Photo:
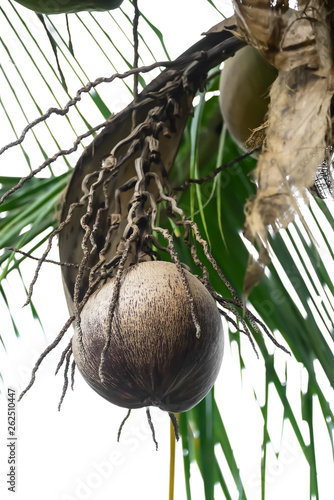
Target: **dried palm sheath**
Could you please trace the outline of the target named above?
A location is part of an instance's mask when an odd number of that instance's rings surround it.
[[[301,0],[292,8],[289,2],[278,2],[274,4],[270,1],[234,0],[237,28],[235,32],[241,38],[262,51],[270,63],[278,69],[278,76],[271,88],[265,140],[254,175],[257,182],[257,192],[255,197],[249,200],[245,208],[246,216],[245,235],[252,243],[257,242],[260,252],[258,273],[254,273],[255,265],[251,258],[245,280],[248,289],[244,291],[244,298],[261,277],[263,265],[267,263],[267,231],[270,227],[276,232],[292,223],[297,213],[312,238],[312,235],[305,222],[300,208],[307,199],[307,191],[314,188],[321,197],[332,192],[330,168],[333,142],[333,111],[332,107],[334,90],[333,79],[334,71],[333,2],[326,0]]]

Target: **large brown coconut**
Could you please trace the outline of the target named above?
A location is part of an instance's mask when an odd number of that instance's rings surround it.
[[[111,279],[99,290],[90,297],[81,314],[81,324],[83,339],[84,353],[79,341],[78,331],[73,335],[72,345],[75,361],[84,378],[93,389],[112,403],[130,409],[153,405],[170,412],[182,412],[188,410],[201,401],[212,387],[217,377],[222,361],[224,343],[221,318],[214,300],[203,284],[186,270],[186,275],[193,300],[195,312],[200,326],[200,337],[196,338],[196,330],[191,313],[191,309],[181,277],[175,264],[160,261],[138,263],[126,270],[121,281],[118,300],[111,326],[111,342],[104,359],[103,368],[103,384],[99,376],[101,354],[105,345],[108,326],[108,312],[113,295],[115,280]]]

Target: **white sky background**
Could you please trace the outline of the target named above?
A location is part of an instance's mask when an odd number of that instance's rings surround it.
[[[111,405],[92,391],[76,371],[75,392],[69,390],[60,413],[57,409],[63,383],[62,373],[53,376],[61,352],[68,342],[64,340],[58,348],[45,359],[37,373],[35,384],[18,406],[18,436],[17,453],[18,463],[17,492],[14,496],[6,490],[7,454],[3,438],[7,430],[4,399],[1,399],[0,428],[0,497],[5,499],[94,500],[143,498],[153,500],[168,497],[169,458],[169,419],[163,412],[151,410],[159,447],[157,453],[147,425],[145,409],[133,411],[123,430],[120,443],[116,442],[117,430],[127,411]],[[6,345],[7,353],[0,347],[1,372],[5,380],[4,389],[8,386],[15,387],[18,393],[26,386],[33,366],[39,355],[56,336],[69,316],[63,295],[59,268],[45,263],[35,288],[33,300],[44,325],[45,335],[37,322],[32,319],[29,308],[21,309],[26,297],[19,275],[13,273],[5,286],[11,308],[22,336],[16,340],[6,308],[0,303],[1,331]],[[262,417],[258,404],[254,401],[253,386],[259,399],[263,403],[263,363],[257,360],[245,338],[241,346],[249,362],[241,384],[236,346],[226,344],[223,366],[216,385],[216,398],[222,410],[225,425],[232,439],[235,455],[245,483],[249,500],[260,500],[260,446],[262,439]],[[274,390],[270,394],[272,414],[269,418],[270,431],[276,451],[281,448],[280,460],[269,448],[267,496],[269,500],[288,499],[308,500],[308,467],[289,425],[285,424],[281,437],[282,407]],[[220,21],[220,15],[204,0],[171,0],[160,5],[156,0],[140,0],[139,6],[153,24],[161,30],[170,55],[175,58],[200,38],[201,33]],[[285,357],[285,353],[278,353],[276,361],[283,374],[286,361],[289,375],[289,400],[298,413],[298,391],[305,374],[298,363]],[[104,58],[89,52],[89,47],[77,46],[75,31],[71,32],[79,60],[83,53],[89,60],[89,78],[108,76],[114,72]],[[127,104],[128,98],[121,83],[99,90],[115,113]],[[329,449],[321,448],[319,474],[330,478],[320,495],[321,500],[332,500],[331,487],[333,468]],[[11,173],[17,175],[26,174],[27,168],[18,147],[0,159],[0,174],[8,173],[7,165],[15,166]],[[177,451],[175,500],[185,500],[181,442]],[[195,465],[192,472],[194,500],[204,499],[203,485]],[[33,275],[35,265],[28,261],[21,267],[27,286]],[[231,15],[230,1],[221,1],[219,6],[226,15]],[[1,146],[13,139],[11,132],[2,131]],[[59,127],[55,119],[58,137],[66,136],[66,128]],[[40,96],[45,102],[44,110],[51,106],[50,95]],[[95,111],[92,106],[92,125],[102,122],[101,117],[94,118]],[[27,124],[22,120],[22,126],[18,112],[18,132]],[[225,498],[217,487],[216,500]],[[58,259],[57,249],[53,248],[51,258]],[[62,105],[66,103],[64,95],[58,92]],[[36,111],[31,110],[30,120],[37,117]],[[39,163],[40,152],[36,151],[36,167]],[[126,69],[124,63],[118,63],[118,70]],[[72,94],[78,89],[69,82]],[[318,435],[327,431],[319,426]],[[72,156],[72,161],[76,161],[78,154]],[[233,483],[227,475],[228,486]],[[61,171],[62,162],[56,168]]]

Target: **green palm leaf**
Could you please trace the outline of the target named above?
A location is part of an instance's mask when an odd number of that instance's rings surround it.
[[[313,419],[313,396],[317,394],[333,451],[333,413],[327,399],[328,395],[318,383],[315,361],[320,364],[329,384],[333,387],[334,378],[333,335],[333,308],[325,293],[325,287],[332,291],[333,285],[319,253],[311,243],[305,231],[296,223],[288,230],[271,238],[271,244],[274,254],[273,263],[270,267],[270,275],[264,277],[261,283],[254,289],[249,298],[251,304],[269,328],[273,331],[280,332],[279,340],[288,345],[293,357],[307,368],[309,379],[307,393],[300,392],[300,404],[303,409],[303,418],[308,424],[310,435],[310,444],[306,443],[300,420],[295,415],[287,394],[290,382],[289,377],[282,382],[275,366],[275,360],[281,353],[271,353],[266,343],[257,333],[255,340],[265,363],[266,369],[265,385],[267,394],[272,384],[284,408],[284,417],[289,420],[299,444],[310,467],[310,498],[313,494],[318,499],[317,472],[317,463],[315,451],[316,441]],[[242,208],[246,200],[254,191],[254,187],[249,176],[255,161],[248,159],[225,172],[224,182],[219,197],[215,197],[204,209],[198,204],[199,213],[194,218],[203,231],[208,230],[211,243],[211,251],[220,268],[241,295],[244,274],[247,263],[247,251],[241,238],[244,216]],[[268,399],[261,408],[264,421],[263,428],[262,498],[265,498],[266,458],[266,447],[271,438],[268,432]],[[333,234],[333,219],[324,202],[313,200],[312,206],[321,207],[331,227],[322,241],[330,253],[329,242]],[[229,138],[224,149],[224,159],[226,163],[240,154]],[[184,429],[194,420],[199,429],[205,419],[203,414],[194,419],[194,412],[182,416]],[[226,295],[226,288],[217,278],[213,269],[210,273],[211,282],[222,295]],[[208,108],[203,113],[203,128],[214,121],[214,116]],[[215,151],[214,158],[218,149],[219,136],[212,131],[211,151]],[[221,232],[217,217],[217,205],[221,207],[221,224],[226,243],[222,245]],[[239,346],[241,365],[247,367],[250,361]],[[181,205],[186,210],[189,198],[188,192],[181,195]],[[311,213],[307,213],[307,219],[311,227],[317,223]],[[204,473],[203,477],[211,489],[211,477]],[[205,167],[209,159],[205,157],[201,177],[206,175]],[[231,461],[230,470],[235,472],[235,466]],[[221,417],[224,418],[224,404],[221,408]],[[205,226],[202,219],[203,213],[207,222]],[[239,489],[240,499],[244,493]],[[200,137],[199,144],[205,143]],[[216,429],[217,417],[213,424]],[[186,249],[182,247],[182,252],[187,253]],[[191,265],[191,258],[186,262]],[[224,449],[229,450],[228,443]],[[200,461],[195,455],[193,459]],[[209,493],[206,498],[212,498]]]

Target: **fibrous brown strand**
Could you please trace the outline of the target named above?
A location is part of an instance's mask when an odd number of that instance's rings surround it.
[[[167,248],[163,247],[159,242],[156,237],[150,234],[149,233],[146,237],[147,241],[151,242],[157,249],[164,252],[169,253]],[[159,256],[161,260],[161,258],[160,254],[157,255]]]
[[[179,440],[179,436],[178,423],[174,413],[172,412],[168,412],[168,414],[173,425],[175,436],[176,440],[178,441]]]
[[[97,289],[100,284],[104,282],[109,276],[110,278],[110,273],[108,270],[101,272],[89,285],[82,299],[79,304],[79,311],[81,312],[83,308],[87,302],[92,293]],[[120,259],[119,256],[116,257],[118,258],[114,258],[117,263]]]
[[[80,222],[82,228],[85,232],[81,242],[81,247],[83,252],[83,256],[79,266],[79,269],[76,278],[74,288],[74,296],[73,300],[76,311],[78,313],[79,296],[81,288],[83,273],[89,258],[89,253],[90,253],[88,245],[91,236],[92,230],[91,226],[87,222],[92,215],[93,211],[94,194],[95,194],[98,187],[103,183],[104,177],[107,173],[106,169],[102,169],[99,173],[97,180],[90,187],[89,191],[85,196],[87,205],[85,214],[81,217]]]
[[[152,438],[156,446],[156,451],[158,451],[158,443],[156,439],[154,426],[152,421],[150,411],[148,407],[147,406],[146,411],[147,418],[152,434]]]
[[[57,374],[62,365],[69,350],[71,350],[72,346],[72,338],[69,343],[62,353],[61,356],[61,357],[56,368],[55,375]]]
[[[23,130],[20,137],[16,140],[6,145],[0,149],[0,155],[10,148],[22,143],[28,131],[40,123],[41,123],[47,119],[53,114],[64,116],[68,113],[71,107],[76,105],[81,99],[81,95],[84,93],[88,93],[97,86],[103,83],[110,83],[117,78],[124,79],[132,75],[142,73],[146,73],[160,67],[171,67],[174,63],[171,61],[162,61],[153,63],[150,65],[131,69],[123,73],[117,73],[109,77],[100,77],[93,81],[88,83],[76,92],[76,97],[72,99],[62,108],[49,108],[46,113],[36,119],[27,125]],[[105,123],[99,127],[106,126],[108,119]],[[91,134],[97,129],[92,129]],[[80,141],[81,141],[83,137],[82,135]]]
[[[33,260],[40,261],[41,259],[19,249],[12,247],[5,247],[4,250],[12,251],[16,253],[18,253],[24,256]],[[48,259],[44,259],[44,262],[54,264],[60,266],[66,267],[77,268],[80,266],[78,265],[73,263],[61,262]]]
[[[105,256],[109,249],[112,241],[113,232],[117,230],[120,224],[121,220],[121,213],[116,211],[110,215],[110,226],[107,232],[104,236],[104,246],[100,251],[98,256],[99,258],[98,262],[93,266],[89,274],[89,282],[88,286],[90,287],[96,279],[96,274],[101,267],[110,268],[114,267],[114,265],[117,265],[118,260],[113,258],[114,262],[110,262],[106,263],[106,258]]]
[[[126,421],[129,417],[131,413],[131,409],[129,409],[125,417],[121,423],[118,431],[117,438],[117,442],[119,442],[122,430],[124,425]]]
[[[234,289],[222,272],[218,266],[215,260],[211,254],[209,250],[207,242],[201,237],[197,224],[195,222],[186,220],[186,224],[190,225],[193,231],[194,235],[196,239],[202,246],[205,255],[208,260],[212,265],[221,280],[226,286],[230,292],[233,298],[238,301],[239,299]]]
[[[69,155],[77,150],[82,140],[88,137],[105,126],[105,122],[104,122],[78,137],[74,142],[72,147],[66,150],[60,150],[54,155],[43,162],[39,167],[32,171],[26,176],[21,178],[19,182],[13,187],[6,192],[0,199],[0,205],[12,194],[22,187],[26,182],[34,177],[50,164],[54,162],[60,157]],[[3,152],[3,148],[0,153]],[[11,143],[14,145],[16,143]]]
[[[35,380],[35,375],[40,365],[43,360],[58,344],[61,340],[68,329],[73,322],[75,318],[75,316],[71,316],[66,322],[64,326],[57,336],[55,340],[48,346],[40,356],[35,364],[35,365],[32,371],[31,379],[28,385],[20,395],[18,401],[20,401],[26,392],[30,389],[33,384]]]
[[[243,333],[247,336],[250,343],[258,359],[259,359],[259,355],[256,349],[255,344],[255,343],[245,321],[236,310],[234,307],[230,306],[226,303],[225,304],[224,299],[220,300],[220,298],[215,293],[215,297],[218,302],[227,310],[228,310],[233,313],[236,318],[242,324],[243,328],[243,329],[240,328],[235,321],[226,314],[225,315],[224,311],[220,310],[220,313],[241,333]]]
[[[75,377],[74,379],[75,371],[76,363],[74,359],[73,358],[71,369],[71,389],[74,390],[74,385]]]
[[[275,346],[279,348],[291,356],[291,352],[286,348],[279,343],[271,333],[264,323],[258,318],[250,311],[247,308],[246,313],[246,314],[251,323],[254,329],[257,324],[260,325],[266,334],[268,336]]]
[[[196,245],[190,241],[190,226],[185,223],[185,217],[181,221],[176,217],[174,213],[170,212],[172,213],[168,213],[168,217],[178,226],[184,226],[184,232],[183,239],[185,243],[188,247],[190,249],[191,255],[196,266],[198,266],[201,270],[203,278],[201,280],[208,289],[209,281],[209,274],[205,264],[202,263],[197,254]]]
[[[88,245],[92,230],[89,224],[87,224],[87,220],[93,214],[93,207],[94,195],[97,189],[103,182],[103,178],[107,174],[107,170],[103,169],[99,173],[95,172],[85,177],[83,184],[84,196],[87,206],[85,214],[80,219],[81,226],[85,232],[81,242],[81,247],[83,252],[83,256],[80,263],[74,286],[73,304],[76,317],[76,327],[79,333],[79,340],[84,357],[85,355],[85,351],[82,339],[81,322],[80,318],[79,297],[81,290],[84,271],[88,262],[90,253]],[[90,177],[95,175],[97,175],[97,179],[88,189],[85,183],[87,183]]]
[[[77,208],[83,205],[82,199],[78,203],[73,203],[70,207],[67,216],[64,221],[60,223],[59,227],[51,233],[48,239],[48,243],[47,247],[39,261],[36,268],[35,273],[30,285],[27,299],[24,305],[25,306],[30,303],[33,291],[33,288],[38,278],[39,272],[42,265],[50,251],[52,247],[53,238],[60,233],[63,229],[70,221],[72,217],[73,211]]]
[[[90,237],[90,241],[92,246],[91,253],[95,252],[97,248],[97,244],[95,236],[99,229],[101,221],[102,214],[104,213],[108,213],[109,208],[109,204],[108,187],[112,177],[110,174],[104,181],[102,185],[103,197],[103,206],[98,209],[97,211],[95,223],[93,224],[92,231]]]
[[[124,266],[129,253],[131,247],[131,243],[138,237],[138,232],[137,228],[134,228],[134,231],[126,242],[122,255],[118,265],[118,269],[116,275],[114,279],[114,283],[113,296],[110,305],[107,318],[107,322],[106,341],[101,354],[99,369],[99,376],[102,383],[104,382],[103,367],[105,356],[110,344],[112,323],[120,289],[120,284],[122,277],[124,273]]]
[[[186,180],[182,186],[176,187],[175,186],[174,191],[184,191],[189,188],[191,184],[196,184],[200,185],[208,181],[213,179],[222,171],[233,166],[241,161],[246,158],[261,150],[261,146],[251,150],[229,162],[218,167],[210,174],[202,178],[198,179],[193,179],[191,178]]]
[[[64,370],[64,383],[62,392],[60,400],[58,407],[58,411],[60,411],[62,403],[66,394],[66,393],[68,386],[68,373],[70,361],[70,358],[72,354],[72,349],[70,348],[67,353],[66,358],[66,362]]]
[[[180,261],[174,246],[173,237],[169,234],[167,230],[156,226],[152,228],[155,231],[161,233],[168,242],[168,248],[171,258],[173,262],[176,266],[178,270],[190,307],[191,314],[192,320],[194,324],[196,332],[196,338],[200,338],[201,332],[201,328],[197,318],[193,299],[185,272]]]
[[[245,322],[245,318],[241,317],[241,316],[235,308],[238,307],[244,311],[245,316],[248,320],[255,331],[259,332],[258,324],[262,328],[266,335],[268,336],[275,346],[279,348],[288,354],[291,355],[290,351],[280,344],[270,332],[264,323],[252,313],[249,309],[245,308],[243,304],[240,300],[236,301],[232,299],[227,299],[222,297],[215,292],[211,287],[209,291],[214,298],[226,309],[230,310],[243,325],[245,330],[241,330],[237,327],[238,330],[247,335],[256,353],[255,345],[248,328]],[[228,321],[232,322],[232,320],[227,317]]]

